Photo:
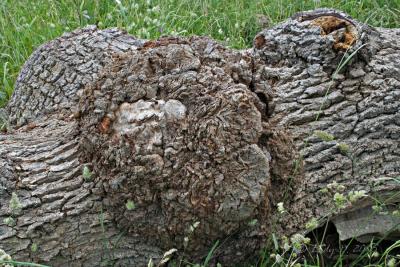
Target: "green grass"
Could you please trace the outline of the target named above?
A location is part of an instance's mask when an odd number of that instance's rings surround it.
[[[228,46],[236,48],[250,47],[255,34],[262,29],[258,15],[265,15],[272,25],[282,21],[296,12],[321,7],[329,7],[341,9],[361,21],[367,22],[373,26],[388,27],[400,27],[400,0],[308,0],[304,1],[284,0],[163,0],[138,1],[126,0],[117,1],[107,0],[0,0],[0,107],[6,103],[12,93],[15,80],[22,65],[35,48],[47,41],[59,36],[64,32],[90,24],[98,24],[101,28],[112,27],[117,27],[125,29],[130,33],[141,38],[155,38],[165,35],[177,34],[185,36],[194,35],[207,35],[224,42]]]
[[[80,0],[0,0],[0,107],[6,103],[12,93],[15,80],[22,65],[33,51],[40,45],[68,31],[91,24],[97,24],[100,28],[119,27],[138,37],[151,39],[166,35],[207,35],[224,43],[228,46],[234,48],[241,48],[250,47],[255,34],[263,28],[260,22],[260,15],[268,18],[272,26],[299,11],[323,7],[337,8],[346,12],[357,19],[377,27],[400,27],[400,0],[311,0],[300,1],[278,0],[155,0],[147,1]],[[281,251],[275,239],[274,249],[264,251],[259,258],[258,266],[282,266],[276,263],[276,258],[271,258],[271,252],[281,253],[285,264],[297,260],[291,256],[292,249]],[[360,254],[359,261],[368,263],[369,257],[374,251],[374,247]],[[387,252],[395,248],[390,247],[374,261],[386,265],[388,260]],[[207,266],[217,244],[211,250],[203,265]],[[340,258],[334,265],[342,266]],[[312,264],[320,265],[317,258]],[[399,241],[392,246],[400,247]],[[343,144],[342,150],[347,150]]]

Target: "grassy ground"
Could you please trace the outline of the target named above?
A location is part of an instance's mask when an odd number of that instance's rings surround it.
[[[223,42],[228,46],[236,48],[250,47],[254,36],[259,31],[267,24],[272,25],[282,21],[296,12],[321,7],[329,7],[341,9],[359,20],[378,27],[400,27],[400,0],[307,0],[301,1],[287,0],[149,0],[128,1],[124,0],[0,0],[0,107],[5,104],[12,93],[15,80],[22,65],[36,47],[45,42],[59,36],[64,32],[90,24],[97,24],[100,28],[117,27],[125,29],[133,35],[143,38],[156,38],[162,35],[208,35]],[[293,244],[287,244],[288,248],[283,250],[275,245],[275,257],[271,257],[271,251],[266,251],[260,255],[257,266],[295,266],[296,259],[292,258]],[[379,264],[370,266],[390,266],[388,254],[391,250],[400,249],[400,241],[379,254],[376,243],[365,248],[358,259],[363,265],[374,262]],[[347,265],[339,260],[331,266],[342,266]],[[317,259],[312,263],[320,266],[325,266]],[[278,264],[279,256],[285,265]],[[363,266],[356,263],[351,266]],[[314,266],[305,264],[300,266]]]
[[[0,0],[0,107],[5,104],[12,93],[15,80],[22,65],[35,48],[39,45],[60,35],[64,32],[90,24],[96,24],[102,27],[116,27],[123,28],[132,34],[144,38],[156,38],[162,35],[178,34],[183,35],[207,35],[224,42],[231,47],[240,48],[251,46],[252,40],[256,33],[261,30],[267,17],[270,25],[276,24],[298,11],[311,9],[319,7],[331,7],[343,10],[358,19],[375,26],[388,27],[400,27],[400,0],[308,0],[302,1],[286,0],[139,0],[31,0]]]

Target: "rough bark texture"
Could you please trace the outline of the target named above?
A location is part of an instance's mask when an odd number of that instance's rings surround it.
[[[69,33],[64,34],[63,36],[41,46],[33,53],[23,67],[16,82],[14,93],[7,107],[9,112],[9,120],[12,125],[19,126],[35,121],[39,117],[46,114],[77,113],[77,104],[84,86],[96,80],[101,69],[112,61],[113,54],[133,50],[142,45],[143,41],[139,40],[116,29],[98,30],[94,25],[89,27]]]
[[[394,193],[399,190],[400,158],[400,29],[371,29],[340,12],[322,9],[298,14],[288,21],[257,35],[252,49],[241,51],[228,49],[206,37],[181,38],[177,37],[144,42],[117,30],[83,29],[63,36],[39,48],[25,64],[17,81],[14,94],[6,109],[11,129],[0,137],[0,246],[15,259],[33,260],[57,266],[98,266],[101,262],[124,266],[144,266],[150,258],[157,259],[168,249],[176,248],[192,259],[204,257],[217,239],[223,243],[214,257],[228,266],[251,255],[262,246],[270,232],[289,235],[302,230],[310,218],[324,219],[332,217],[342,239],[354,237],[362,239],[389,229],[399,219],[375,215],[376,220],[389,222],[379,228],[367,228],[361,221],[371,214],[372,198],[366,197],[334,214],[332,196],[321,191],[334,181],[345,186],[344,192],[364,189],[370,196],[386,198],[386,203],[396,205],[400,200]],[[11,192],[16,192],[22,204],[22,210],[17,214],[10,209]],[[283,202],[289,213],[281,217],[276,211],[277,202]],[[81,174],[85,165],[94,173],[89,179]],[[342,68],[344,53],[355,54]],[[2,222],[9,216],[16,220],[13,226]],[[125,206],[129,200],[136,204],[131,211]],[[200,223],[192,234],[188,229],[196,222]],[[31,252],[32,243],[37,244],[38,251]],[[184,249],[186,236],[191,239]],[[248,224],[255,219],[259,220],[256,225]]]
[[[297,177],[293,177],[292,186],[293,190],[286,204],[290,215],[282,219],[280,225],[286,229],[297,229],[312,217],[320,218],[328,215],[333,206],[332,195],[320,191],[334,181],[346,187],[344,191],[366,190],[368,194],[376,198],[382,197],[386,193],[390,194],[393,204],[400,202],[396,192],[399,188],[400,158],[400,53],[400,29],[374,29],[343,16],[338,19],[338,13],[321,12],[328,16],[320,17],[319,11],[295,15],[294,20],[262,32],[254,40],[263,40],[263,44],[254,50],[256,60],[255,91],[272,92],[272,99],[268,102],[275,107],[268,119],[269,126],[278,131],[280,136],[288,134],[300,156],[295,160]],[[274,161],[280,158],[282,146],[269,140],[267,150],[272,151],[276,149],[272,164],[277,185],[272,184],[272,192],[286,179],[293,176],[293,166],[287,171]],[[345,53],[348,48],[348,54],[358,51],[340,73],[336,74]],[[358,209],[371,205],[371,199],[365,203],[358,203],[354,208]],[[327,139],[322,136],[326,134],[330,135]]]

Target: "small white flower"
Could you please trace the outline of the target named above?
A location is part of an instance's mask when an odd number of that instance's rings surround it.
[[[152,22],[152,19],[150,17],[146,16],[145,16],[143,20],[145,21],[143,22],[150,23]]]
[[[339,192],[343,192],[346,188],[344,185],[339,184],[337,187],[337,189]]]
[[[283,249],[286,251],[288,251],[292,248],[290,246],[286,241],[283,246]]]
[[[190,227],[190,232],[192,232],[199,226],[200,222],[198,221],[194,222]]]
[[[163,265],[169,261],[173,254],[177,252],[177,249],[174,248],[164,253],[163,257],[158,265],[158,266],[162,266]]]
[[[218,31],[218,32],[221,36],[223,34],[223,30],[220,28]]]
[[[234,27],[237,29],[239,29],[240,26],[238,22],[236,23],[235,23]]]
[[[86,19],[90,19],[91,18],[88,14],[88,12],[89,11],[85,10],[82,12],[82,16],[86,18]]]
[[[13,260],[12,259],[11,256],[7,254],[4,250],[0,248],[0,260],[9,261]]]
[[[347,201],[347,198],[341,193],[335,193],[334,196],[334,202],[337,208],[344,208]]]
[[[188,237],[184,237],[184,244],[187,244],[189,242],[189,238]]]
[[[301,244],[303,242],[304,238],[304,236],[298,233],[296,234],[294,234],[291,238],[291,242],[294,244],[299,243]]]
[[[392,258],[388,261],[387,266],[390,267],[395,267],[396,265],[396,259],[394,258]]]
[[[281,255],[277,254],[276,254],[275,258],[275,262],[279,264],[280,263],[284,260],[283,259]]]
[[[133,21],[127,28],[128,31],[130,31],[135,28],[136,25]]]
[[[312,218],[311,220],[306,223],[306,229],[311,231],[312,230],[313,230],[318,227],[318,222],[316,218]]]
[[[354,203],[355,202],[362,198],[367,197],[366,191],[365,190],[361,190],[359,191],[353,191],[349,192],[349,198],[350,202]]]
[[[380,255],[378,251],[374,251],[371,256],[373,258],[378,258]]]
[[[337,186],[338,185],[336,181],[332,181],[334,182],[328,184],[327,187],[329,189],[335,189]]]
[[[282,214],[286,212],[286,208],[285,210],[283,202],[280,202],[277,204],[278,212]]]

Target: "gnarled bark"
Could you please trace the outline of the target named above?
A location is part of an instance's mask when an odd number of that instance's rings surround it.
[[[217,239],[223,242],[215,257],[228,265],[253,253],[260,248],[271,231],[289,235],[302,230],[308,220],[332,217],[342,238],[362,238],[390,228],[392,224],[376,229],[367,229],[358,221],[371,215],[372,197],[365,197],[341,210],[339,214],[333,213],[332,196],[321,191],[334,181],[345,186],[344,192],[363,190],[371,196],[387,196],[386,203],[396,205],[400,199],[393,195],[400,187],[394,180],[400,174],[400,80],[400,31],[396,29],[372,29],[337,11],[323,9],[299,14],[274,28],[264,30],[256,36],[253,49],[241,51],[231,50],[206,37],[179,38],[162,38],[156,41],[141,41],[117,30],[83,29],[61,37],[39,48],[25,64],[17,81],[14,94],[6,109],[12,130],[0,136],[0,246],[16,259],[37,261],[59,266],[96,266],[107,261],[120,266],[143,266],[151,258],[160,258],[165,250],[175,247],[192,259],[204,257]],[[12,192],[16,192],[22,204],[21,212],[12,211],[9,204]],[[277,202],[284,202],[288,212],[283,218],[275,211]],[[351,60],[342,65],[344,55],[355,52]],[[350,230],[342,225],[349,219],[354,226]],[[14,225],[2,221],[9,217],[16,219]],[[126,208],[126,202],[135,202],[135,209]],[[200,223],[193,233],[188,229],[196,222]],[[84,165],[91,170],[92,175],[83,174]],[[39,248],[35,253],[30,250],[33,243]],[[384,217],[395,224],[396,217]],[[256,225],[248,224],[255,219],[259,220]]]

